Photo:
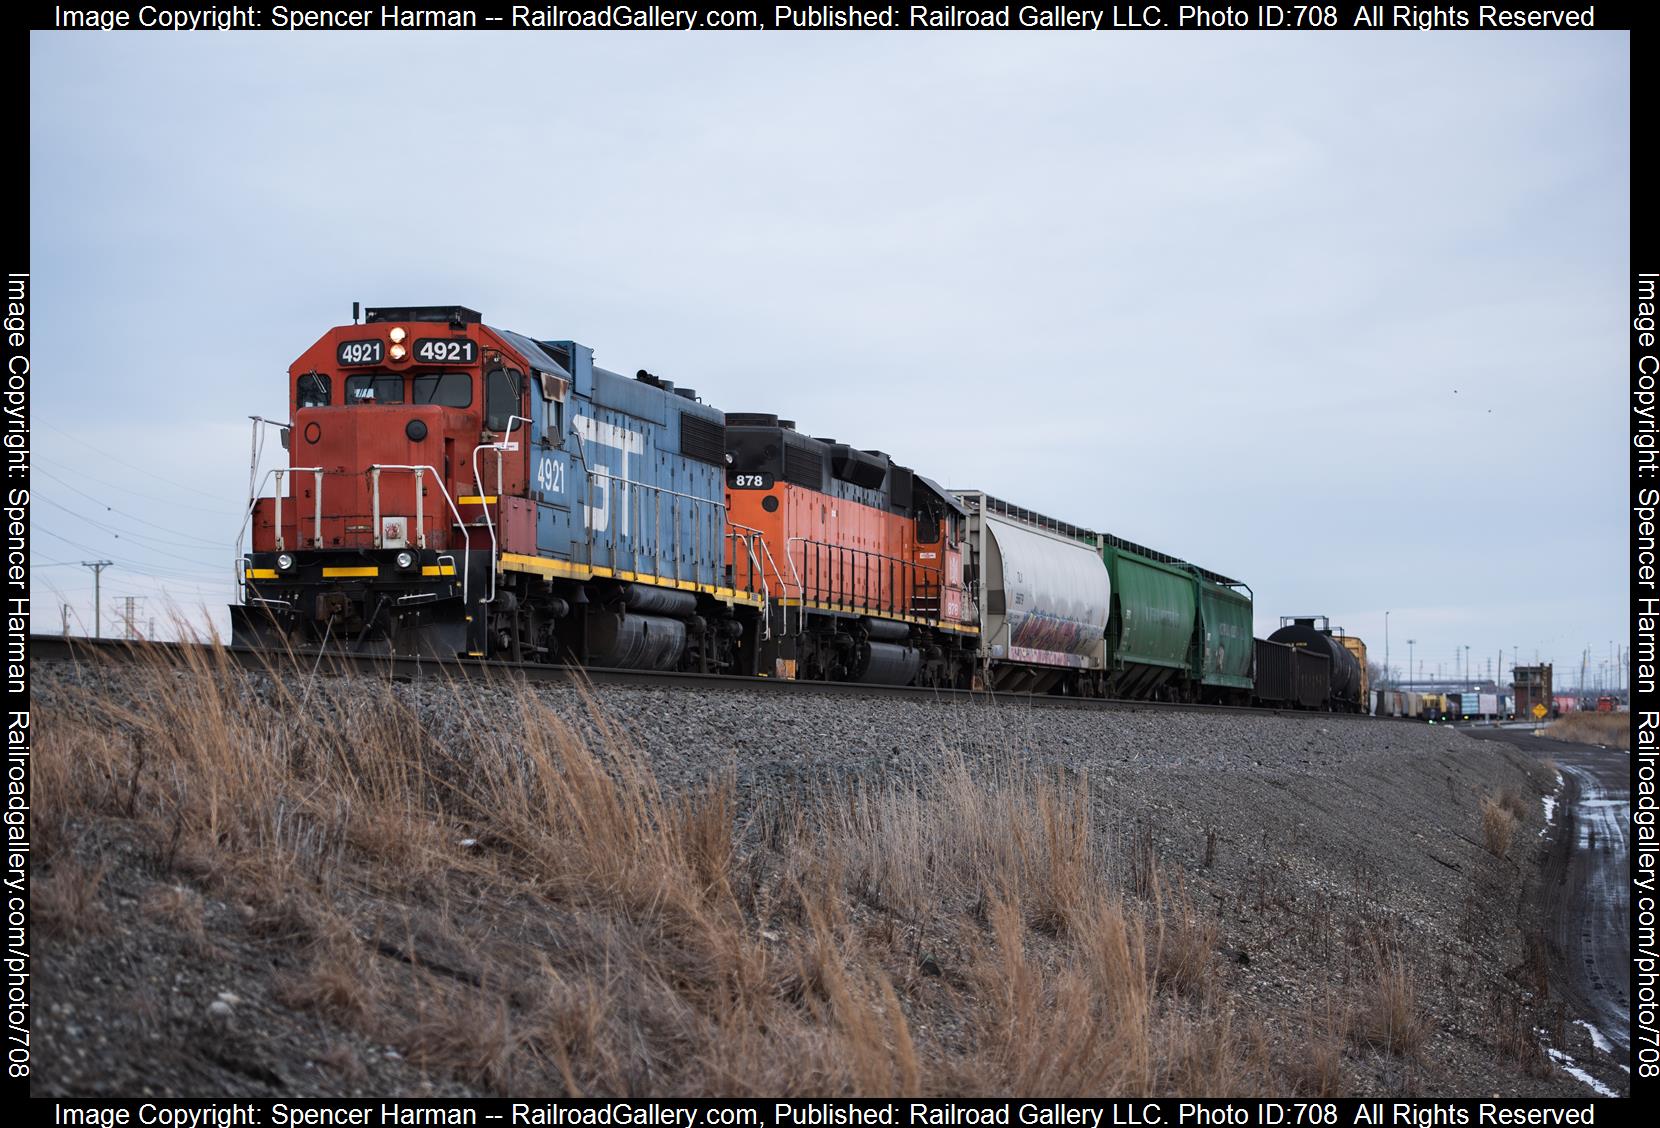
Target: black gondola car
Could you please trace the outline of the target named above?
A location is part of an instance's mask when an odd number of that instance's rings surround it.
[[[1332,663],[1329,657],[1307,649],[1291,648],[1298,704],[1305,709],[1321,710],[1335,708],[1332,704]]]
[[[1340,712],[1361,712],[1361,669],[1354,655],[1334,637],[1326,616],[1282,617],[1281,626],[1267,640],[1328,657],[1330,664],[1328,709]]]
[[[1308,649],[1258,638],[1254,640],[1255,672],[1255,699],[1259,704],[1270,707],[1321,710],[1328,708],[1331,695],[1331,660],[1327,656]]]

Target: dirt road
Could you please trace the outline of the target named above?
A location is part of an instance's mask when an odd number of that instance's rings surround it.
[[[1612,1047],[1611,1057],[1621,1062],[1629,1058],[1630,995],[1629,879],[1630,755],[1622,751],[1537,737],[1529,730],[1471,730],[1471,737],[1506,741],[1556,762],[1564,785],[1555,797],[1554,824],[1547,832],[1548,853],[1540,893],[1553,967],[1553,987],[1568,1004],[1570,1019],[1591,1025]]]

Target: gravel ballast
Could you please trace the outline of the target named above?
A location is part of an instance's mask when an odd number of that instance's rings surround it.
[[[1006,771],[1009,765],[1083,780],[1111,864],[1128,887],[1140,860],[1151,856],[1217,926],[1216,974],[1248,1023],[1295,1023],[1366,990],[1365,941],[1385,941],[1411,970],[1428,1035],[1410,1055],[1356,1045],[1347,1073],[1354,1093],[1589,1096],[1586,1084],[1515,1048],[1503,1027],[1544,1023],[1551,1041],[1583,1064],[1596,1052],[1577,1041],[1572,1016],[1551,1016],[1547,991],[1529,978],[1529,943],[1540,932],[1526,893],[1544,829],[1541,798],[1556,787],[1542,754],[1468,739],[1447,727],[1362,718],[1174,711],[1128,707],[1101,711],[870,696],[544,685],[532,691],[580,727],[596,704],[642,753],[665,791],[685,791],[718,772],[735,777],[739,828],[763,805],[854,783],[926,788],[941,764],[961,760],[973,770]],[[35,980],[41,1026],[36,1092],[111,1092],[107,1082],[143,1075],[152,1042],[138,1036],[104,1047],[105,1058],[87,1058],[83,1033],[100,1025],[99,1000],[111,995],[84,982],[94,959],[118,976],[107,947],[164,942],[125,934],[148,919],[138,914],[115,938],[43,940]],[[464,688],[467,709],[457,710],[457,689],[433,680],[396,685],[435,739],[481,723],[509,738],[518,719],[517,686]],[[32,706],[38,718],[61,706],[70,686],[116,696],[129,691],[122,670],[54,661],[33,664]],[[1499,857],[1483,843],[1482,803],[1508,791],[1526,801],[1512,847]],[[395,1056],[381,1055],[355,1091],[435,1091]],[[277,1071],[289,1093],[341,1091],[324,1072],[299,1062]],[[188,1076],[213,1091],[272,1091],[209,1062]],[[256,984],[238,983],[208,992],[204,1022],[227,1022],[232,998],[260,995]],[[322,674],[314,702],[342,699],[332,675]],[[248,692],[274,697],[262,674],[248,676]],[[189,976],[187,951],[174,957]]]

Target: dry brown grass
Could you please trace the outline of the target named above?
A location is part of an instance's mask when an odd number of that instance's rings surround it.
[[[1497,802],[1500,807],[1518,821],[1522,820],[1526,817],[1528,805],[1520,790],[1514,787],[1507,787],[1500,793]]]
[[[1496,857],[1504,857],[1510,848],[1518,823],[1517,815],[1501,799],[1497,800],[1491,797],[1483,797],[1480,805],[1482,836],[1484,847]]]
[[[191,933],[201,925],[199,887],[241,910],[242,941],[267,946],[282,966],[273,994],[279,1003],[394,1046],[419,1067],[486,1089],[586,1094],[1243,1094],[1285,1087],[1215,988],[1217,931],[1150,855],[1125,865],[1099,839],[1087,779],[1037,772],[1013,762],[971,766],[946,752],[927,784],[859,783],[784,797],[746,817],[732,772],[716,770],[699,786],[670,796],[612,718],[590,700],[571,713],[524,686],[457,687],[442,710],[417,711],[410,692],[375,679],[249,675],[213,651],[89,674],[83,689],[38,710],[38,799],[58,827],[36,908],[68,935],[95,915],[100,877],[69,854],[76,826],[108,821],[144,845],[167,882],[146,906],[150,915]],[[1152,896],[1121,889],[1116,875],[1134,872]]]
[[[1630,750],[1632,717],[1630,712],[1613,712],[1605,713],[1584,711],[1566,714],[1542,730],[1544,736],[1561,741],[1601,745],[1624,750]]]
[[[36,927],[46,935],[71,937],[107,931],[109,925],[106,912],[99,904],[99,890],[108,872],[108,865],[104,862],[91,863],[72,857],[61,857],[45,872],[37,876],[31,886],[31,912]]]
[[[1296,1094],[1324,1099],[1343,1095],[1345,1088],[1344,1052],[1352,1030],[1352,1018],[1349,1008],[1341,1001],[1328,993],[1319,1007],[1310,1007],[1305,1014],[1303,1036],[1293,1047],[1293,1055],[1287,1066],[1287,1073]]]
[[[1374,966],[1352,1028],[1356,1040],[1402,1056],[1415,1056],[1430,1032],[1430,1025],[1419,1005],[1416,979],[1404,956],[1393,945],[1381,944],[1376,949]]]
[[[1172,889],[1161,880],[1155,879],[1154,886],[1157,928],[1154,948],[1158,982],[1169,985],[1179,992],[1191,994],[1208,989],[1216,983],[1210,969],[1218,943],[1218,928],[1214,921],[1200,915],[1191,902],[1184,883],[1178,881]]]

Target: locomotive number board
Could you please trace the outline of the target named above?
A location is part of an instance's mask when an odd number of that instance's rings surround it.
[[[337,361],[340,366],[369,365],[382,363],[385,352],[384,341],[377,339],[342,341],[337,349]]]
[[[735,489],[770,490],[775,484],[773,475],[769,473],[729,473],[727,477],[729,487]]]
[[[467,364],[473,363],[477,356],[477,346],[474,341],[463,338],[421,338],[414,341],[413,356],[417,362]]]

